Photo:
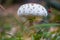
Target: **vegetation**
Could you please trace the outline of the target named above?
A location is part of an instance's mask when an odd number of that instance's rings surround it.
[[[11,14],[11,15],[10,14],[6,16],[0,16],[0,40],[60,40],[60,12],[53,8],[52,10],[54,10],[52,12],[49,20],[49,23],[44,23],[44,22],[41,24],[32,25],[33,26],[27,27],[27,25],[25,26],[25,24],[19,21],[18,21],[18,19],[16,19],[16,17],[14,15]],[[9,34],[7,32],[9,32],[11,30],[11,28],[16,26],[16,27],[19,27],[18,31],[13,36]],[[4,2],[2,2],[2,0],[0,0],[0,2],[2,4],[6,3],[5,5],[7,6],[8,4],[11,5],[13,2],[12,2],[13,0],[8,0],[8,1],[5,1],[3,0]],[[28,39],[28,38],[31,38],[31,39]],[[10,3],[11,3],[11,4]],[[53,16],[54,16],[54,17]],[[52,17],[53,17],[53,18]],[[11,36],[11,37],[10,37]],[[27,38],[27,39],[26,38]]]

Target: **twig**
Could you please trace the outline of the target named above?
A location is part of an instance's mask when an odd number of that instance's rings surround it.
[[[0,8],[5,11],[6,10],[0,3]]]

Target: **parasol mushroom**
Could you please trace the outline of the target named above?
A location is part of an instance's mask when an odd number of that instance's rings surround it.
[[[41,18],[47,17],[48,14],[47,11],[42,5],[34,3],[26,3],[28,4],[24,4],[20,6],[17,12],[17,14],[19,17],[23,17],[27,18],[28,21],[29,19],[30,26],[32,25],[34,24],[32,24],[35,18],[38,17],[43,17]]]

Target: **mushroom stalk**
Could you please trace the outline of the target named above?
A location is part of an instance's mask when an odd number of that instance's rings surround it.
[[[33,21],[29,21],[29,23],[30,25],[28,26],[32,26],[33,25]]]
[[[29,26],[32,26],[33,24],[33,20],[29,20]]]
[[[28,16],[29,26],[32,26],[33,24],[34,19],[35,21],[35,16],[31,17],[33,16],[29,17]]]

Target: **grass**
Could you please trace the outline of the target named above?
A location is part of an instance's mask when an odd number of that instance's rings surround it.
[[[46,25],[44,22],[43,24],[36,24],[36,25],[34,25],[28,28],[26,26],[24,26],[24,24],[18,21],[13,15],[12,16],[11,15],[7,17],[2,17],[0,18],[1,20],[0,20],[0,26],[3,26],[4,27],[4,31],[1,33],[0,31],[0,33],[1,35],[0,35],[0,40],[60,40],[60,29],[59,28],[60,28],[60,24],[59,23],[47,23]],[[6,38],[5,35],[8,35],[5,33],[7,29],[9,31],[12,27],[11,21],[12,21],[12,23],[16,23],[16,25],[18,25],[21,29],[19,29],[19,31],[13,36],[11,38]],[[57,31],[51,32],[49,31],[51,27],[53,28],[53,27],[58,27],[58,30]],[[54,16],[58,12],[55,10],[52,12],[55,13]],[[6,20],[9,20],[8,22]],[[2,33],[4,33],[4,35]],[[31,31],[31,30],[33,30]],[[34,31],[32,32],[32,31]],[[58,14],[57,14],[58,15]],[[27,38],[27,39],[26,39]]]

